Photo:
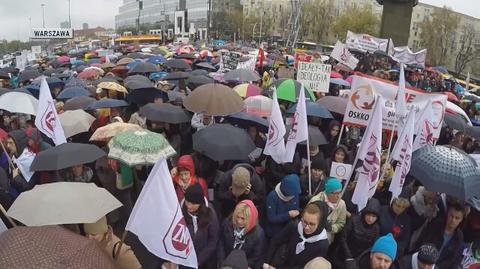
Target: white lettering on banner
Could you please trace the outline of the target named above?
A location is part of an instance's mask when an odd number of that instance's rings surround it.
[[[31,38],[34,39],[72,39],[73,37],[73,29],[53,28],[33,28],[31,32]]]
[[[374,105],[376,100],[375,96],[380,95],[383,101],[382,118],[383,118],[382,125],[383,129],[393,130],[395,122],[395,99],[399,86],[371,77],[354,75],[350,93],[344,118],[344,123],[353,125],[366,126],[372,114]],[[432,122],[432,131],[434,139],[438,139],[439,137],[444,117],[447,99],[446,95],[426,93],[419,90],[415,90],[407,88],[405,97],[408,110],[415,109],[417,119],[419,118],[423,108],[425,107],[430,98],[434,116]],[[420,122],[416,121],[415,130]]]
[[[297,81],[298,81],[308,88],[313,91],[322,92],[328,92],[329,88],[331,69],[331,65],[319,63],[299,62],[298,66],[297,75]]]
[[[394,48],[393,54],[392,57],[395,61],[402,63],[411,65],[414,64],[425,66],[425,62],[427,54],[427,49],[424,49],[415,53],[411,51],[409,47],[403,46],[405,47],[398,47]]]

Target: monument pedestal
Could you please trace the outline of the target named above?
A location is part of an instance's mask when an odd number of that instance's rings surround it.
[[[418,2],[415,0],[380,0],[379,3],[383,5],[383,14],[381,22],[381,30],[380,34],[382,38],[392,38],[395,46],[404,46],[408,45],[413,8]]]

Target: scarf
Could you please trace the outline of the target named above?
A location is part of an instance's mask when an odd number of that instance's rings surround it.
[[[280,199],[285,202],[288,202],[294,198],[296,196],[285,196],[282,192],[280,188],[281,183],[278,183],[275,188],[275,191]]]
[[[303,233],[303,226],[302,222],[299,222],[297,226],[298,233],[302,241],[297,244],[295,252],[297,256],[301,252],[305,249],[305,243],[313,243],[317,242],[321,240],[327,239],[327,233],[325,229],[319,234],[306,238],[305,237]]]
[[[336,203],[333,203],[328,200],[328,197],[325,193],[325,202],[331,210],[332,211],[336,209],[339,203],[340,202]]]
[[[423,195],[424,187],[420,187],[415,194],[415,195],[410,198],[411,203],[414,209],[417,213],[418,215],[426,218],[431,219],[435,218],[439,210],[439,208],[435,205],[431,206],[425,205]]]
[[[243,245],[245,242],[246,229],[245,228],[241,229],[237,229],[235,227],[233,232],[234,238],[234,242],[233,249],[240,249],[244,246]]]
[[[413,254],[412,257],[411,261],[412,269],[419,269],[418,264],[418,252],[417,252]],[[434,269],[435,269],[435,265],[431,268]]]
[[[194,234],[196,234],[198,230],[198,216],[192,214],[188,212],[187,211],[188,215],[192,218],[193,227],[194,231]]]

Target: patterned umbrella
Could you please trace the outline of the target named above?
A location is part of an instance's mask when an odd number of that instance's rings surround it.
[[[260,95],[262,91],[262,89],[261,88],[253,84],[241,84],[236,86],[235,85],[234,89],[241,97],[246,98],[252,96]]]
[[[115,122],[96,129],[92,136],[91,135],[90,141],[108,141],[113,137],[121,133],[127,132],[130,131],[134,131],[143,130],[143,128],[138,125],[129,123],[117,122]]]
[[[119,134],[112,138],[109,143],[109,152],[108,157],[123,162],[129,166],[149,164],[154,164],[162,157],[169,157],[176,154],[175,150],[170,145],[163,135],[146,130],[142,130],[138,131],[130,131]]]
[[[421,182],[428,190],[438,192],[445,193],[453,196],[465,201],[475,196],[480,196],[480,170],[473,158],[462,151],[451,146],[439,146],[427,145],[415,151],[412,156],[411,167],[409,174]]]
[[[112,269],[116,268],[113,262],[97,244],[95,241],[79,235],[59,226],[45,226],[41,227],[16,227],[4,232],[0,236],[1,243],[0,248],[0,268],[41,268],[45,269],[66,268],[74,269],[93,268],[97,268]]]
[[[272,105],[272,99],[269,98],[261,95],[257,95],[259,96],[254,96],[246,98],[244,102],[245,103],[245,107],[244,111],[247,113],[261,117],[270,117],[271,113]]]
[[[124,93],[128,93],[127,89],[123,86],[115,82],[102,82],[97,85],[98,89],[99,88],[110,90],[111,90]]]

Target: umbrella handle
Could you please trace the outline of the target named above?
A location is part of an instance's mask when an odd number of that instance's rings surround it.
[[[8,220],[13,227],[17,227],[17,224],[8,216],[6,211],[2,204],[0,204],[0,210],[2,213]]]
[[[118,248],[115,252],[114,261],[117,261],[120,253],[121,248],[126,238],[128,231],[129,230],[124,230],[120,239],[120,244],[119,242]]]

